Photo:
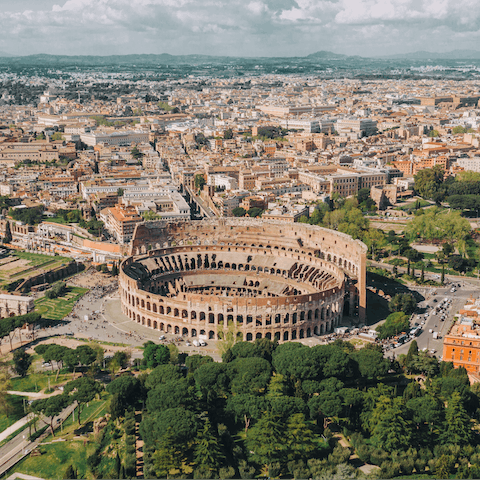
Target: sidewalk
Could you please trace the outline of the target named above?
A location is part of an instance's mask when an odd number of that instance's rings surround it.
[[[0,442],[7,438],[10,435],[25,425],[33,418],[33,414],[31,413],[30,413],[0,433]],[[12,392],[8,392],[6,393],[10,393]]]

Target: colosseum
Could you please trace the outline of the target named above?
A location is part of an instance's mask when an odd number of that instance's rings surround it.
[[[187,222],[151,222],[137,225],[131,245],[131,255],[122,263],[120,271],[120,290],[123,313],[133,321],[162,332],[208,339],[222,339],[227,327],[242,340],[265,338],[289,341],[327,333],[340,323],[344,313],[364,321],[366,304],[366,246],[361,242],[339,232],[305,224],[251,219],[222,218]]]

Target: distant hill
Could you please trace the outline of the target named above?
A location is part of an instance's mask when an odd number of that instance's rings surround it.
[[[464,60],[473,59],[477,60],[480,59],[480,51],[467,49],[463,50],[458,49],[453,51],[445,52],[438,52],[418,51],[410,53],[385,56],[379,58],[399,59],[403,59],[407,60],[409,59],[420,60]]]
[[[38,54],[25,56],[7,57],[0,58],[0,63],[6,63],[24,65],[46,64],[44,63],[55,65],[69,64],[84,65],[129,65],[140,64],[144,65],[173,64],[219,63],[223,63],[234,58],[232,57],[222,57],[203,55],[172,55],[164,53],[162,54],[143,54],[121,55],[102,56],[80,55],[76,56],[60,55]]]
[[[327,51],[319,51],[306,56],[305,58],[313,60],[341,60],[356,59],[360,59],[363,57],[357,56],[351,56],[343,54],[338,54],[333,52]]]

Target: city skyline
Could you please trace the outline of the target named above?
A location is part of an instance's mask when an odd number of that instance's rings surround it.
[[[5,6],[0,15],[0,23],[3,33],[0,37],[0,53],[12,55],[25,55],[43,53],[62,55],[107,55],[151,53],[228,55],[233,56],[304,56],[320,50],[326,50],[349,55],[374,56],[409,53],[420,50],[440,52],[458,49],[475,49],[479,43],[480,29],[480,7],[471,0],[433,2],[427,0],[416,2],[409,0],[386,1],[366,0],[341,0],[337,2],[305,0],[254,0],[244,3],[237,0],[222,0],[214,1],[184,0],[177,2],[170,0],[39,0],[20,0]]]

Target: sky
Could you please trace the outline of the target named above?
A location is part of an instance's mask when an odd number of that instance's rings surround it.
[[[351,55],[374,56],[412,52],[420,50],[439,52],[457,49],[480,49],[480,0],[474,0],[24,0],[0,0],[0,52],[16,55],[26,55],[40,53],[68,55],[109,55],[143,53],[198,54],[244,56],[302,56],[322,50]]]

